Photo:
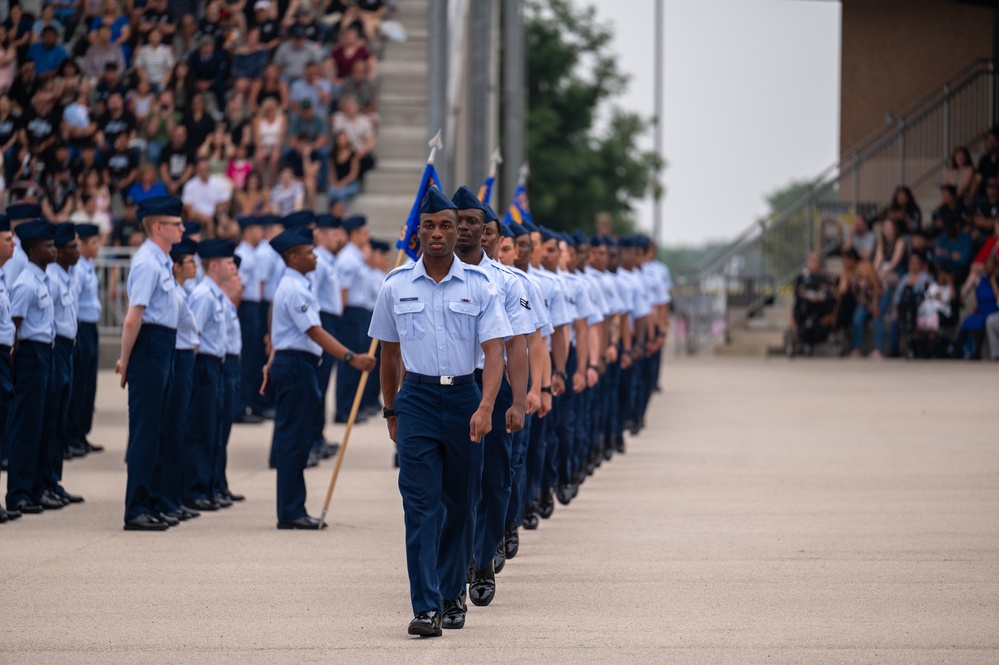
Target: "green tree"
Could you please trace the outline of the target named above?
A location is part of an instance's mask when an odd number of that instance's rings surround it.
[[[617,69],[615,56],[608,51],[613,31],[597,19],[594,7],[578,10],[566,0],[532,0],[527,3],[526,28],[529,97],[527,123],[527,152],[530,168],[528,187],[533,219],[556,229],[580,228],[591,232],[597,212],[609,212],[616,228],[622,231],[632,228],[632,201],[652,192],[658,161],[654,153],[640,150],[636,143],[649,127],[646,119],[612,106],[607,130],[599,133],[594,126],[600,108],[625,91],[628,78]]]

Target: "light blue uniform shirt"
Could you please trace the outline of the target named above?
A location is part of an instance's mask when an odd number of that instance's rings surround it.
[[[12,315],[9,289],[7,288],[6,276],[4,272],[0,269],[0,345],[13,346],[16,330],[12,320]]]
[[[663,286],[664,290],[665,303],[669,304],[672,300],[671,295],[671,291],[673,288],[673,282],[671,272],[668,267],[660,261],[656,260],[648,263],[652,269],[660,275],[660,282]]]
[[[141,306],[145,308],[141,323],[158,325],[173,329],[177,328],[179,313],[177,301],[171,294],[177,285],[172,273],[173,260],[148,238],[134,254],[129,275],[127,289],[130,306]]]
[[[572,273],[591,287],[589,293],[594,305],[601,315],[601,321],[613,314],[612,308],[606,297],[603,284],[598,272],[589,267],[583,270]]]
[[[310,281],[319,303],[320,311],[337,316],[342,315],[343,311],[342,293],[336,270],[336,259],[332,253],[322,247],[317,246],[313,249],[317,260],[316,269],[308,275]]]
[[[623,268],[619,268],[618,274],[624,285],[630,299],[630,319],[633,323],[634,320],[643,318],[651,314],[652,311],[648,295],[640,276],[633,271],[629,271]]]
[[[15,235],[14,240],[15,248],[12,256],[4,265],[2,269],[6,276],[7,284],[12,288],[20,274],[27,266],[29,262],[28,258],[21,245],[19,240]]]
[[[658,272],[653,265],[653,262],[646,262],[639,271],[642,277],[644,283],[650,294],[650,299],[653,306],[657,306],[669,303],[670,299],[662,273]]]
[[[532,319],[536,330],[541,332],[542,337],[549,337],[554,331],[545,300],[536,284],[527,274],[513,266],[504,266],[517,277],[528,297]]]
[[[529,296],[519,279],[503,265],[492,262],[482,251],[480,263],[476,266],[486,272],[497,287],[503,308],[511,327],[511,336],[532,334],[537,329]],[[476,365],[477,370],[484,368],[485,355],[480,349]],[[504,347],[504,359],[507,351]]]
[[[243,286],[242,301],[257,303],[261,300],[261,280],[257,272],[257,257],[255,249],[248,242],[242,241],[236,248],[235,253],[241,260],[239,272]]]
[[[101,319],[102,309],[99,293],[99,285],[93,261],[81,257],[77,264],[72,268],[71,273],[76,281],[78,286],[79,297],[77,317],[80,322],[97,324]]]
[[[47,265],[46,273],[49,280],[49,287],[54,309],[54,322],[57,336],[75,340],[77,334],[78,320],[78,284],[69,271],[65,271],[56,263]]]
[[[220,358],[224,357],[226,351],[228,327],[226,319],[225,304],[227,298],[215,281],[210,278],[206,278],[195,287],[188,300],[189,306],[199,333],[198,353]]]
[[[368,335],[383,341],[400,343],[403,364],[407,371],[433,376],[461,376],[473,373],[481,344],[486,341],[510,336],[512,331],[495,284],[482,269],[464,264],[455,257],[448,273],[439,284],[427,275],[422,257],[417,262],[397,269],[386,277],[376,303]]]
[[[263,240],[258,245],[255,251],[256,267],[255,271],[257,281],[262,283],[261,300],[269,303],[274,302],[275,294],[285,270],[285,264],[282,258],[267,240]]]
[[[31,341],[52,344],[55,336],[54,307],[48,284],[48,276],[38,266],[29,262],[28,266],[21,272],[11,291],[11,317],[22,319],[17,335],[18,341]]]
[[[545,305],[548,310],[552,325],[558,327],[570,324],[577,318],[575,306],[568,300],[563,283],[556,275],[548,271],[529,267],[527,274],[534,282],[543,297]]]
[[[372,310],[372,301],[368,299],[367,282],[368,274],[362,251],[352,243],[348,242],[336,257],[335,267],[340,287],[348,290],[345,307],[355,307],[368,310]]]
[[[242,350],[241,327],[236,306],[227,296],[224,301],[227,330],[225,352],[228,355],[240,355]]]
[[[303,351],[319,356],[323,349],[305,333],[311,328],[321,326],[319,303],[309,279],[298,271],[289,269],[285,273],[277,289],[272,311],[271,338],[273,346],[276,351],[288,350]]]
[[[377,268],[366,266],[367,270],[365,282],[365,287],[367,291],[367,301],[370,303],[375,303],[382,284],[386,276],[385,272]]]
[[[179,350],[188,350],[192,351],[198,346],[198,329],[188,303],[188,299],[196,284],[192,278],[186,282],[183,287],[179,285],[171,292],[179,310],[179,318],[175,348]]]

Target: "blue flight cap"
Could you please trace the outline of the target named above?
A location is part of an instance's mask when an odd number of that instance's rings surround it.
[[[523,236],[530,236],[530,231],[523,225],[518,224],[512,223],[508,225],[502,225],[504,229],[509,231],[513,235],[509,236],[515,238]]]
[[[92,224],[83,223],[79,224],[76,224],[76,232],[80,239],[85,239],[99,235],[99,226]]]
[[[604,243],[607,247],[611,248],[611,247],[615,248],[619,247],[619,242],[610,235],[603,236]]]
[[[533,233],[540,232],[540,228],[534,224],[530,221],[525,219],[522,223],[522,225],[528,232]]]
[[[345,230],[349,233],[366,226],[367,222],[366,217],[359,215],[352,216],[343,221],[342,225]]]
[[[270,226],[277,225],[281,224],[281,217],[274,215],[263,215],[258,218],[260,220],[259,223],[263,226]]]
[[[231,241],[217,238],[201,241],[198,245],[197,253],[202,259],[225,258],[230,258],[234,256],[236,245]]]
[[[589,243],[591,247],[597,247],[606,245],[606,240],[601,236],[595,235],[590,239]]]
[[[547,242],[551,240],[555,240],[557,241],[561,240],[560,235],[556,232],[546,227],[541,227],[539,229],[543,242]]]
[[[237,254],[233,254],[233,260],[235,265],[237,269],[240,268],[242,261],[241,257]]]
[[[183,210],[183,204],[179,198],[167,196],[160,196],[143,199],[139,204],[138,215],[140,220],[148,216],[163,216],[178,217],[182,216]]]
[[[343,222],[341,218],[335,215],[329,214],[316,215],[316,224],[317,228],[326,228],[331,229],[342,228]]]
[[[73,243],[76,239],[76,229],[75,224],[67,222],[55,225],[56,227],[54,237],[55,245],[58,247]]]
[[[515,239],[517,236],[511,228],[516,225],[511,224],[509,225],[500,224],[500,228],[499,230],[501,237]]]
[[[44,219],[40,219],[32,221],[26,222],[17,227],[14,232],[21,241],[40,240],[54,240],[56,232],[55,225]]]
[[[500,222],[500,219],[494,209],[487,203],[482,202],[482,206],[486,213],[485,219],[485,223],[494,222]]]
[[[241,229],[249,228],[255,226],[261,226],[263,217],[253,216],[240,216],[236,218]]]
[[[12,222],[27,220],[37,219],[41,217],[41,210],[40,205],[28,203],[16,203],[7,206],[6,214]]]
[[[390,248],[389,244],[383,241],[377,240],[371,240],[370,243],[371,248],[373,251],[384,252],[388,252]]]
[[[560,233],[561,238],[569,247],[575,247],[577,244],[573,236],[565,232]]]
[[[188,236],[202,233],[201,232],[201,223],[194,221],[183,221],[183,235]]]
[[[184,238],[178,243],[173,244],[170,252],[171,254],[192,255],[192,256],[196,254],[198,249],[198,243],[197,243],[189,238]]]
[[[477,197],[468,187],[463,185],[455,193],[452,197],[452,201],[458,210],[480,210],[485,212],[485,209]]]
[[[269,242],[275,251],[282,255],[290,249],[299,245],[312,245],[314,241],[312,231],[300,227],[298,228],[287,229],[283,231]]]
[[[635,248],[635,242],[633,238],[629,236],[624,236],[620,238],[618,243],[621,248]]]
[[[307,226],[315,222],[315,213],[310,210],[302,210],[288,214],[281,219],[281,223],[286,229],[291,228],[299,228]]]
[[[11,226],[10,217],[5,214],[0,214],[0,232],[11,232]]]
[[[636,247],[644,250],[648,248],[651,244],[651,239],[647,236],[643,235],[639,235],[636,239]]]
[[[456,205],[435,187],[431,187],[427,192],[422,201],[420,211],[421,214],[432,214],[440,212],[444,210],[457,210]]]
[[[577,246],[580,245],[589,245],[589,238],[581,231],[577,229],[572,232],[572,236],[575,241]]]

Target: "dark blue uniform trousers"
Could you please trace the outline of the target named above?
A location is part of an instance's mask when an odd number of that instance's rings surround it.
[[[70,407],[70,435],[72,445],[79,447],[83,445],[92,428],[97,384],[97,377],[99,358],[99,337],[96,323],[78,322],[78,331],[73,354],[73,370],[72,399]]]
[[[18,344],[14,364],[14,397],[12,411],[8,418],[8,489],[5,502],[10,507],[23,500],[37,501],[45,488],[43,473],[47,464],[46,417],[47,396],[52,374],[53,353],[51,344],[22,340]]]
[[[602,432],[605,446],[613,447],[613,441],[618,429],[617,423],[619,415],[618,404],[621,387],[621,371],[619,363],[607,363],[606,372],[602,380],[605,382],[604,399],[604,422]]]
[[[406,532],[407,561],[413,614],[434,609],[441,611],[441,598],[458,599],[465,589],[465,577],[470,558],[473,515],[472,483],[482,468],[482,446],[469,440],[469,421],[481,399],[479,387],[474,382],[459,386],[441,386],[405,382],[392,405],[398,417],[397,441],[400,469],[398,482],[403,501]]]
[[[357,307],[346,307],[341,321],[342,343],[355,353],[367,353],[371,341],[367,336],[368,325],[370,324],[371,312]],[[336,377],[335,412],[335,421],[344,423],[348,420],[355,396],[360,380],[361,372],[343,362],[338,369]]]
[[[633,422],[632,407],[634,399],[634,373],[631,365],[626,369],[620,369],[620,379],[619,383],[620,387],[617,397],[618,403],[618,417],[615,424],[615,429],[614,433],[615,437],[619,437],[623,436],[627,423]]]
[[[511,492],[506,513],[505,523],[515,522],[519,527],[522,519],[526,488],[526,459],[529,433],[532,426],[532,421],[538,420],[535,414],[525,416],[524,428],[512,434],[511,471],[512,475]]]
[[[276,351],[271,368],[271,381],[274,385],[277,399],[276,414],[272,443],[277,471],[277,516],[279,522],[296,520],[308,515],[305,507],[306,489],[304,473],[314,434],[315,412],[321,408],[319,378],[320,356],[300,351]]]
[[[0,459],[7,460],[8,443],[10,428],[9,418],[12,408],[14,393],[13,364],[10,347],[0,345]]]
[[[484,437],[482,448],[483,461],[482,472],[473,482],[473,496],[475,508],[473,546],[471,551],[478,566],[484,568],[488,566],[504,535],[506,513],[511,495],[513,474],[511,464],[513,435],[506,432],[506,413],[512,404],[512,389],[504,374],[494,403],[491,432]]]
[[[324,352],[322,356],[322,362],[319,368],[319,384],[321,392],[321,405],[315,414],[316,420],[316,429],[313,439],[313,446],[318,447],[325,441],[324,432],[326,421],[326,401],[333,370],[336,365],[336,358]],[[340,337],[340,317],[329,312],[320,312],[322,329],[343,343]]]
[[[213,461],[213,475],[211,495],[229,491],[226,475],[227,461],[227,447],[236,414],[237,402],[240,389],[240,356],[232,354],[227,354],[222,367],[222,375],[223,397],[220,415],[220,434]]]
[[[214,464],[221,435],[224,393],[222,368],[224,359],[200,353],[195,358],[189,415],[190,423],[184,449],[186,489],[184,498],[188,501],[214,498],[213,486]]]
[[[141,328],[131,354],[127,370],[128,388],[129,434],[126,458],[127,476],[124,520],[128,521],[143,514],[154,512],[153,477],[164,425],[174,415],[168,411],[169,403],[165,396],[170,394],[173,372],[173,360],[177,331],[165,327],[145,324]]]
[[[173,378],[166,399],[169,415],[164,424],[155,466],[153,482],[154,506],[159,512],[173,512],[178,510],[184,502],[185,480],[184,447],[189,425],[189,413],[195,358],[194,350],[175,350],[173,365]]]
[[[554,421],[555,416],[554,411],[550,411],[543,419],[535,415],[531,416],[528,429],[526,454],[525,459],[525,487],[522,499],[522,508],[527,508],[538,500],[542,486],[549,428],[549,423]],[[522,517],[522,512],[518,515]]]
[[[575,347],[570,347],[567,358],[566,371],[569,378],[566,382],[566,389],[563,394],[555,399],[556,407],[556,418],[554,430],[555,438],[548,441],[550,450],[545,453],[552,465],[549,470],[549,478],[552,482],[543,486],[546,488],[569,482],[571,478],[571,463],[575,434],[574,418],[580,395],[573,392],[572,378],[576,370],[576,354]]]
[[[72,359],[74,344],[74,339],[57,336],[53,348],[53,371],[48,394],[49,403],[46,424],[48,428],[47,462],[45,470],[45,488],[57,493],[63,493],[60,484],[62,477],[64,453],[70,445],[70,420],[69,415],[73,377],[73,366]]]
[[[262,369],[266,362],[264,350],[263,338],[267,329],[264,321],[266,310],[262,313],[261,303],[244,301],[239,305],[238,314],[241,329],[242,347],[240,370],[240,388],[239,399],[236,409],[237,414],[244,414],[248,411],[260,414],[266,407],[266,402],[259,392],[262,381]]]

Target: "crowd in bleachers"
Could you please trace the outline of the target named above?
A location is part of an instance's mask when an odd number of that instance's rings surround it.
[[[987,134],[985,150],[975,167],[968,148],[956,148],[947,166],[937,206],[926,219],[908,187],[899,186],[885,209],[870,220],[858,215],[841,251],[842,271],[838,276],[825,271],[821,255],[814,253],[795,284],[795,300],[788,342],[788,353],[811,352],[814,346],[829,340],[839,343],[842,355],[873,358],[888,357],[979,359],[985,355],[999,361],[999,267],[996,240],[999,235],[999,128]]]
[[[238,239],[237,217],[267,214],[283,215],[306,208],[343,216],[348,202],[362,190],[365,173],[374,168],[378,114],[378,59],[380,23],[392,3],[381,0],[25,0],[0,3],[0,141],[3,201],[39,202],[48,220],[98,224],[106,244],[137,247],[145,238],[135,217],[138,201],[167,193],[183,199],[186,219],[200,223],[203,236]]]

